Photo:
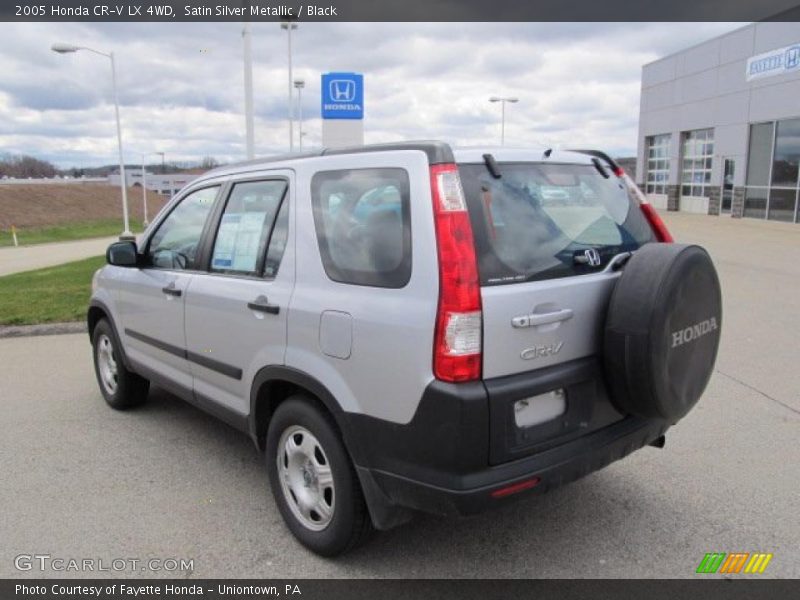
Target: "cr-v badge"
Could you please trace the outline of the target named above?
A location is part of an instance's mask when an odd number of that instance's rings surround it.
[[[558,353],[563,346],[564,341],[559,341],[548,345],[536,346],[524,349],[520,355],[523,360],[530,360],[542,357],[552,356]]]

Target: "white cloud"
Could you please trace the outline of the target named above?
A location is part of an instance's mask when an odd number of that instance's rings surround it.
[[[499,134],[499,107],[486,101],[493,93],[519,96],[521,100],[507,112],[507,144],[592,145],[620,155],[635,152],[641,64],[739,26],[725,23],[388,23],[301,23],[294,38],[295,76],[306,78],[303,107],[307,143],[320,144],[319,77],[322,72],[340,70],[365,72],[367,142],[436,137],[461,145],[496,144]],[[197,160],[209,154],[223,161],[239,160],[244,153],[241,25],[233,23],[125,24],[2,24],[0,30],[3,42],[0,59],[0,152],[33,154],[65,166],[85,166],[115,162],[116,145],[108,61],[85,52],[58,56],[49,50],[50,43],[64,41],[116,52],[126,159],[135,163],[138,151],[165,151],[171,160]],[[286,37],[275,22],[253,24],[254,80],[257,152],[262,155],[286,149]]]

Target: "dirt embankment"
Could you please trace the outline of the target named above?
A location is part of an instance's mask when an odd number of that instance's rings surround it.
[[[118,218],[121,217],[121,193],[119,187],[97,184],[0,184],[0,229],[7,229],[14,225],[18,228],[37,228]],[[128,202],[131,221],[141,221],[143,217],[142,190],[139,186],[128,189]],[[149,190],[147,194],[148,208],[148,215],[151,220],[168,199]]]

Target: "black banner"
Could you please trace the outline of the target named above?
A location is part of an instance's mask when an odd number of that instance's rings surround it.
[[[72,600],[93,598],[100,600],[153,600],[158,598],[219,600],[226,599],[269,600],[276,598],[311,600],[421,600],[425,599],[492,600],[512,600],[555,598],[562,600],[597,600],[631,598],[653,600],[675,600],[682,598],[741,600],[797,597],[800,587],[797,581],[784,580],[629,580],[331,580],[179,580],[0,580],[0,596],[5,600]]]
[[[800,7],[797,0],[672,0],[665,2],[618,0],[572,0],[568,3],[548,0],[253,0],[108,0],[104,2],[73,0],[20,0],[0,6],[0,19],[8,21],[99,21],[144,22],[273,21],[290,18],[303,21],[386,22],[461,22],[578,21],[582,22],[667,21],[717,21],[744,22],[764,20],[800,21]]]

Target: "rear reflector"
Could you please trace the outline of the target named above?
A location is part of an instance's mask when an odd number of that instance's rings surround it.
[[[646,202],[642,202],[640,207],[645,217],[659,242],[670,243],[674,242],[674,240],[663,221],[653,206]]]
[[[491,493],[491,497],[496,498],[501,498],[520,492],[533,488],[540,483],[541,479],[537,477],[532,479],[517,483],[495,490]]]
[[[482,347],[482,320],[480,288],[472,229],[457,166],[453,164],[432,165],[430,171],[439,267],[439,296],[434,343],[433,372],[436,378],[444,381],[455,382],[477,380],[481,377]]]

